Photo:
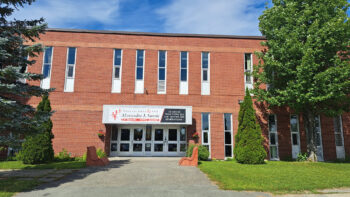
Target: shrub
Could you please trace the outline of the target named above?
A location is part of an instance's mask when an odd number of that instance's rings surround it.
[[[246,89],[246,95],[243,102],[240,106],[240,110],[238,119],[239,123],[238,131],[235,140],[235,147],[234,152],[235,158],[239,163],[248,164],[263,164],[266,156],[266,152],[262,144],[263,140],[261,129],[259,125],[256,120],[256,115],[255,111],[253,107],[253,103],[248,89]]]
[[[96,150],[96,153],[99,158],[103,158],[107,156],[105,152],[101,149],[100,148]],[[85,159],[86,161],[86,158]]]
[[[63,148],[61,152],[60,151],[56,157],[56,160],[63,161],[70,161],[74,159],[73,157],[72,159],[70,152],[69,154],[67,150]]]
[[[207,148],[205,146],[201,145],[190,144],[186,152],[186,156],[189,157],[191,157],[192,156],[193,148],[197,146],[198,148],[198,159],[203,161],[208,160],[209,156],[209,152]]]
[[[308,154],[306,153],[299,153],[297,156],[296,161],[301,162],[309,160],[308,159]]]

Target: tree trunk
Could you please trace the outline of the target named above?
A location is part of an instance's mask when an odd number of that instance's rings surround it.
[[[313,162],[317,162],[317,154],[316,137],[315,118],[316,116],[314,112],[307,110],[307,111],[303,113],[304,128],[305,128],[307,139],[307,146],[308,160]]]

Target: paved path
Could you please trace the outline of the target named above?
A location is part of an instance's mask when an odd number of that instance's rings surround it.
[[[100,168],[86,168],[65,177],[57,181],[46,184],[41,186],[35,190],[28,192],[16,194],[17,197],[31,197],[35,196],[56,197],[83,197],[96,196],[100,197],[109,196],[140,196],[144,197],[153,196],[170,197],[185,196],[210,197],[214,196],[223,197],[233,196],[250,197],[266,197],[271,195],[264,193],[227,191],[219,190],[217,186],[209,181],[207,177],[198,168],[192,167],[181,167],[177,165],[179,158],[115,158],[109,166]]]

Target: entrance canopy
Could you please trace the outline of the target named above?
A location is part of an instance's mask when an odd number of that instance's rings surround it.
[[[162,124],[185,125],[192,125],[192,106],[159,106],[137,105],[103,105],[103,116],[102,123],[107,124]]]

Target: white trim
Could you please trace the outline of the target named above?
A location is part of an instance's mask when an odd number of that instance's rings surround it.
[[[270,156],[269,154],[270,160],[280,160],[279,157],[279,151],[278,134],[278,130],[277,115],[275,114],[269,114],[268,116],[272,115],[274,116],[274,120],[276,125],[276,131],[271,131],[270,128],[269,116],[268,119],[268,123],[269,139],[269,150]],[[277,157],[278,158],[272,158],[271,155],[271,136],[270,133],[275,133],[276,137],[275,142],[276,140],[276,144],[272,146],[275,146],[276,147]]]
[[[51,56],[50,69],[49,76],[41,80],[40,85],[41,88],[44,89],[49,89],[50,87],[51,76],[52,70],[53,65],[52,64],[53,60],[54,48],[53,46],[48,46],[46,47],[51,47],[52,49]],[[41,73],[43,74],[45,62],[46,46],[44,49],[43,58],[42,67],[42,71]],[[45,83],[49,83],[47,85],[48,87],[46,88],[42,86],[44,86],[43,82],[45,79]]]
[[[224,120],[223,118],[224,122],[224,147],[225,161],[228,158],[233,158],[233,119],[232,115],[233,117],[232,113],[224,113],[223,116]],[[225,114],[229,114],[230,116],[230,124],[231,126],[230,130],[225,130]],[[226,138],[225,134],[226,132],[230,132],[231,136],[231,144],[226,144]],[[230,146],[229,145],[231,146],[231,152],[232,150],[231,155],[232,153],[231,157],[227,157],[226,154],[226,146]]]
[[[250,76],[251,80],[251,84],[247,84],[246,81],[246,71],[247,71],[245,67],[246,59],[246,55],[249,54],[250,54],[251,61],[250,66],[250,71],[252,75],[253,71],[253,54],[251,53],[244,53],[244,62],[243,66],[244,70],[244,86],[245,90],[247,87],[249,90],[253,88],[253,76]]]
[[[64,92],[74,92],[74,85],[75,75],[76,65],[77,49],[76,47],[67,47],[67,53],[66,64],[65,81],[64,88]],[[71,48],[75,48],[74,64],[68,64],[69,56],[69,49]],[[73,66],[73,75],[72,77],[68,77],[69,67],[69,66]],[[72,90],[68,90],[68,88],[67,81],[70,80],[72,81]]]
[[[119,48],[114,48],[113,51],[113,55],[112,72],[112,86],[111,93],[121,93],[121,92],[122,86],[121,88],[122,74],[123,54],[123,50]],[[116,50],[121,50],[120,65],[116,65],[115,62],[115,54]],[[118,67],[119,67],[119,78],[115,78],[115,68]],[[114,87],[116,86],[121,86],[119,87]],[[135,78],[136,80],[136,75]],[[116,84],[117,83],[119,84]]]
[[[295,159],[297,158],[297,154],[294,154],[293,156],[293,152],[297,152],[300,153],[301,151],[300,141],[300,137],[299,120],[299,116],[296,114],[290,114],[290,126],[291,138],[292,154],[292,158]],[[293,116],[294,115],[296,116],[297,124],[297,131],[295,132],[292,131],[291,117]],[[296,134],[297,134],[298,145],[293,145],[293,133]],[[298,148],[298,150],[293,151],[294,148]]]
[[[135,71],[135,92],[133,93],[138,94],[144,94],[144,84],[145,74],[144,76],[145,68],[145,54],[146,56],[145,51],[146,53],[145,49],[136,49],[136,54]],[[138,57],[137,55],[139,50],[142,50],[143,52],[143,64],[142,69],[143,73],[142,75],[142,79],[137,79],[137,67],[138,69],[137,61]],[[143,87],[141,87],[137,88],[138,85],[141,86],[141,83]],[[142,89],[139,91],[138,93],[138,89]]]
[[[211,138],[210,125],[211,127],[210,121],[211,123],[210,118],[210,113],[208,112],[202,112],[201,115],[201,136],[202,140],[201,141],[202,145],[207,146],[209,146],[209,158],[211,158]],[[203,114],[208,114],[208,130],[203,130]],[[204,143],[204,133],[207,133],[208,137],[208,142],[206,143]]]
[[[179,56],[180,60],[179,67],[180,65],[179,76],[179,94],[182,95],[188,95],[189,90],[188,92],[189,75],[189,52],[187,51],[180,51],[180,55]],[[187,63],[186,68],[186,81],[181,81],[181,68],[182,70],[181,63],[181,59],[182,55],[181,57],[182,52],[186,52],[186,59],[187,57],[186,65]],[[181,88],[182,86],[183,88],[183,89]]]
[[[315,117],[318,117],[319,131],[316,131],[319,133],[320,137],[320,146],[317,146],[317,156],[318,161],[324,161],[324,154],[323,147],[322,134],[321,119],[320,115],[319,115]],[[320,158],[321,155],[321,160]],[[322,152],[319,152],[320,151]]]
[[[167,51],[165,50],[158,50],[158,75],[157,79],[158,77],[157,90],[157,94],[166,94],[167,84]],[[160,51],[164,51],[165,53],[165,63],[164,67],[165,73],[164,80],[161,81],[164,81],[164,92],[161,92],[159,88],[160,86],[160,82],[161,80],[159,79],[160,63]]]
[[[334,133],[335,139],[336,153],[337,159],[345,159],[345,149],[344,138],[343,131],[342,116],[340,115],[333,118],[333,125],[335,120],[336,122],[336,118],[338,122],[339,120],[339,132],[336,132],[335,125],[334,126]],[[336,141],[336,137],[337,133],[338,135],[340,134],[342,142],[342,146],[337,146]]]
[[[201,95],[210,95],[210,52],[201,52]],[[203,66],[203,53],[208,53],[208,68],[204,69]],[[203,81],[203,71],[206,70],[207,70],[207,81]]]

